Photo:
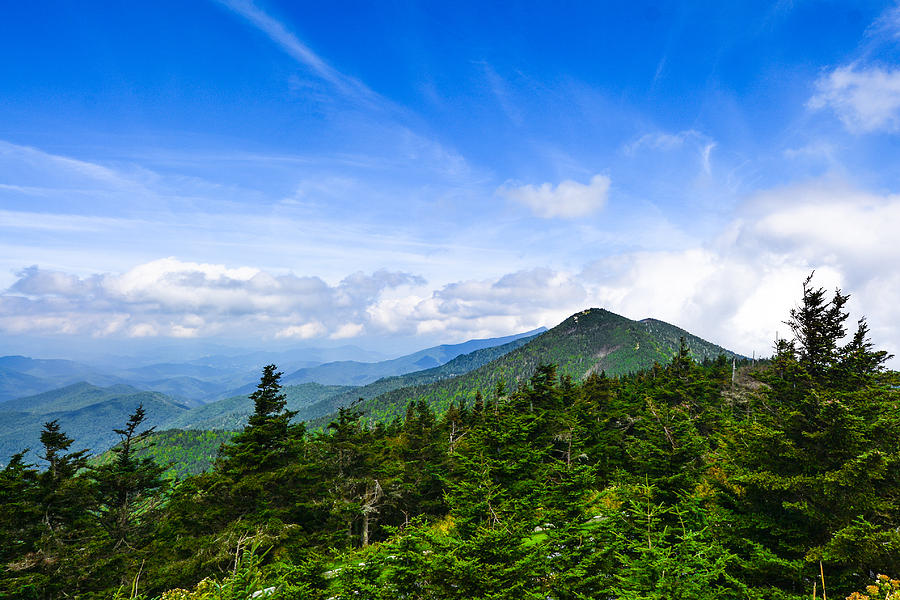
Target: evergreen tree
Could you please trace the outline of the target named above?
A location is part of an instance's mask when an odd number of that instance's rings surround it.
[[[399,460],[403,466],[397,484],[398,492],[401,496],[402,512],[409,517],[420,515],[436,516],[444,512],[442,479],[445,475],[445,447],[434,413],[426,403],[420,401],[416,403],[410,403],[399,443]]]
[[[287,465],[297,453],[296,445],[302,438],[303,426],[289,423],[296,412],[286,410],[286,395],[282,393],[280,379],[283,373],[276,371],[275,364],[265,365],[256,391],[249,397],[254,403],[254,413],[249,417],[248,424],[243,431],[222,447],[216,467],[217,471],[234,477],[273,469]]]
[[[26,513],[34,514],[34,508],[38,510],[37,537],[25,561],[17,565],[11,586],[18,587],[23,597],[52,598],[63,592],[74,596],[83,586],[81,556],[76,548],[88,539],[91,529],[89,511],[92,505],[92,497],[87,481],[76,474],[86,466],[87,450],[69,451],[74,441],[63,432],[56,419],[45,423],[40,435],[43,451],[40,457],[47,462],[47,469],[37,475],[34,503],[28,502]],[[17,470],[23,466],[20,461]]]
[[[31,579],[28,575],[22,578],[18,577],[18,573],[29,571],[34,561],[39,560],[35,552],[42,533],[41,521],[42,513],[38,483],[39,472],[23,460],[27,450],[13,456],[7,464],[0,472],[0,538],[3,542],[0,546],[0,598],[22,598],[35,597]]]
[[[40,438],[44,450],[40,458],[48,463],[48,468],[44,478],[48,483],[65,481],[75,475],[77,471],[85,466],[88,450],[83,450],[71,453],[67,452],[74,440],[63,433],[57,419],[45,423]]]
[[[360,413],[354,409],[341,407],[337,419],[328,424],[329,435],[320,438],[324,449],[323,459],[327,461],[327,475],[333,515],[340,524],[336,528],[333,539],[339,548],[362,546],[367,546],[372,538],[372,532],[386,499],[385,489],[389,486],[387,479],[376,466],[382,454],[372,431],[363,425]]]
[[[134,549],[148,533],[148,529],[153,526],[158,515],[161,493],[165,487],[165,482],[161,477],[166,468],[159,465],[150,457],[139,458],[135,456],[136,447],[146,440],[154,431],[154,426],[138,432],[146,417],[145,409],[140,404],[129,418],[124,428],[113,430],[121,437],[121,441],[112,451],[116,458],[110,463],[93,469],[91,474],[99,506],[97,513],[100,526],[106,532],[113,551],[127,552]]]
[[[840,288],[836,290],[832,299],[827,302],[825,288],[814,288],[810,286],[814,271],[803,281],[803,295],[800,306],[791,309],[788,324],[794,335],[798,350],[799,363],[813,377],[820,377],[838,361],[839,341],[846,335],[845,322],[849,314],[843,310],[850,296],[841,294]]]
[[[821,559],[835,589],[849,591],[861,583],[869,572],[899,572],[900,516],[896,508],[900,499],[900,422],[896,410],[900,391],[880,374],[886,353],[872,351],[863,320],[851,342],[841,347],[847,315],[842,309],[848,297],[838,291],[830,302],[824,302],[824,290],[810,287],[810,279],[804,281],[802,306],[792,311],[790,323],[798,338],[779,342],[771,370],[762,378],[767,384],[748,417],[730,427],[721,453],[727,477],[720,482],[723,504],[731,509],[734,519],[732,543],[743,560],[743,580],[760,589],[774,587],[781,598],[807,595]]]

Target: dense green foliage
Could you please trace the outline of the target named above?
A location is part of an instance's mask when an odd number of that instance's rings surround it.
[[[263,370],[246,427],[220,449],[212,470],[168,485],[149,454],[140,454],[143,414],[137,410],[117,432],[122,441],[111,461],[91,468],[56,422],[47,422],[41,437],[47,469],[33,468],[18,454],[0,474],[1,597],[26,599],[140,597],[237,600],[267,589],[265,598],[561,599],[807,599],[824,578],[832,599],[869,589],[872,597],[886,597],[893,590],[890,578],[872,579],[875,573],[900,573],[900,378],[882,368],[887,356],[871,347],[864,322],[846,339],[845,295],[830,298],[806,282],[801,305],[789,314],[795,341],[780,341],[771,363],[739,367],[723,354],[698,360],[685,339],[667,359],[638,372],[611,377],[594,367],[581,381],[572,376],[575,361],[536,364],[529,379],[512,389],[502,385],[452,404],[414,399],[398,418],[380,422],[342,407],[324,430],[312,432],[294,419],[274,364]],[[574,347],[583,342],[579,326],[618,327],[622,322],[589,312],[563,330]]]
[[[221,445],[231,440],[237,432],[213,430],[181,430],[173,429],[153,433],[133,445],[133,452],[137,458],[149,457],[165,469],[163,476],[167,479],[183,479],[188,476],[207,472],[212,468]],[[111,450],[88,460],[88,465],[99,466],[112,462],[117,454]]]

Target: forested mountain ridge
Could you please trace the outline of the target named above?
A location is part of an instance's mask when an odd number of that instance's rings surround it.
[[[187,413],[191,405],[160,393],[142,391],[127,385],[120,384],[104,388],[81,382],[53,391],[0,403],[0,464],[5,464],[12,455],[30,447],[29,460],[37,459],[36,449],[40,447],[39,433],[44,422],[58,420],[64,430],[77,433],[79,444],[96,452],[101,452],[113,446],[119,439],[112,429],[118,426],[141,404],[148,412],[148,425],[160,425],[182,413]]]
[[[341,407],[347,407],[361,399],[366,400],[374,399],[396,390],[406,389],[454,378],[491,363],[501,357],[527,344],[544,333],[540,333],[527,337],[521,337],[502,345],[480,349],[457,357],[441,366],[414,372],[394,377],[387,377],[367,385],[346,390],[339,394],[324,399],[298,411],[297,419],[313,422],[317,425],[322,424]]]
[[[430,382],[455,376],[485,364],[533,339],[534,335],[528,337],[514,336],[515,340],[501,345],[487,347],[459,356],[440,366],[393,377],[386,377],[364,386],[344,386],[309,383],[284,386],[288,408],[296,413],[295,420],[309,421],[323,418],[344,406],[348,406],[360,398],[373,398],[388,391],[425,382]],[[166,428],[195,429],[238,429],[243,427],[254,408],[248,395],[235,396],[196,408],[166,423]]]
[[[285,375],[283,379],[285,385],[309,382],[313,382],[331,385],[342,385],[363,386],[386,377],[393,377],[438,367],[462,355],[469,354],[478,350],[504,345],[522,338],[530,338],[543,332],[546,328],[540,328],[533,331],[497,338],[475,339],[457,344],[445,344],[425,349],[393,359],[370,363],[354,361],[338,361],[301,369]]]
[[[253,404],[248,395],[240,395],[231,397],[194,408],[165,422],[164,426],[169,429],[222,430],[240,430],[247,424],[247,420],[253,412]],[[284,386],[283,390],[286,396],[288,410],[302,411],[325,398],[341,395],[348,390],[359,389],[353,387],[334,385],[324,385],[317,383],[304,383],[304,384]]]
[[[656,363],[665,364],[678,352],[681,338],[685,340],[686,346],[696,361],[711,360],[723,355],[729,359],[740,356],[677,327],[655,319],[631,320],[604,309],[592,308],[575,314],[516,350],[508,353],[494,361],[457,377],[390,391],[360,403],[356,409],[379,420],[401,416],[409,402],[425,401],[437,412],[443,412],[453,402],[472,402],[479,392],[484,398],[492,395],[500,384],[506,392],[514,391],[519,384],[531,378],[539,364],[555,363],[560,374],[578,381],[590,374],[604,372],[608,375],[624,375],[651,367]]]

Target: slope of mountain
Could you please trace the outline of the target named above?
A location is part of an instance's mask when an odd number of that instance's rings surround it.
[[[259,365],[237,369],[225,366],[184,363],[155,363],[114,372],[117,376],[135,386],[176,396],[207,402],[231,395],[230,391],[248,384],[258,376]]]
[[[110,385],[124,382],[119,377],[107,374],[87,365],[73,361],[60,359],[35,359],[23,356],[0,356],[0,402],[11,399],[48,391],[81,381],[87,381],[95,385]]]
[[[45,381],[37,377],[12,370],[0,368],[0,403],[21,396],[35,394],[45,391],[53,387]]]
[[[201,406],[176,416],[164,424],[168,429],[225,430],[237,430],[243,428],[254,409],[254,405],[247,395],[231,397]],[[339,395],[349,389],[345,386],[327,386],[316,383],[308,383],[300,385],[284,386],[283,391],[287,397],[287,409],[301,411],[308,406],[335,395]]]
[[[224,392],[226,386],[217,383],[186,376],[181,376],[146,382],[139,385],[144,388],[174,397],[205,403],[214,399]]]
[[[327,385],[310,382],[298,385],[286,385],[283,390],[288,397],[288,409],[297,411],[296,420],[309,420],[319,418],[334,412],[341,406],[349,405],[359,398],[372,398],[398,388],[440,380],[467,372],[527,343],[532,337],[509,336],[519,338],[505,344],[485,348],[457,357],[441,366],[394,377],[386,377],[362,387]],[[247,396],[255,389],[255,385],[246,389],[240,394],[193,409],[166,423],[166,427],[184,429],[240,429],[254,409]],[[479,339],[476,343],[488,341]]]
[[[125,369],[113,365],[99,368],[72,361],[60,359],[37,359],[21,356],[0,357],[0,402],[55,390],[79,382],[85,382],[98,386],[108,386],[118,384],[127,384],[164,393],[172,396],[204,401],[215,399],[229,390],[252,381],[256,375],[256,367],[236,372],[226,368],[184,363],[160,363]]]
[[[326,398],[299,410],[296,418],[307,421],[313,421],[330,415],[343,406],[348,406],[359,399],[370,400],[394,390],[436,382],[462,375],[489,363],[526,344],[541,334],[536,334],[528,337],[523,337],[499,346],[485,348],[459,356],[441,366],[394,377],[387,377],[362,387],[351,388],[339,394]]]
[[[351,385],[360,386],[374,382],[382,378],[396,376],[441,366],[461,355],[468,354],[477,350],[503,345],[521,338],[533,336],[546,330],[542,328],[536,330],[500,338],[476,339],[457,344],[448,344],[425,349],[394,359],[370,363],[366,362],[346,361],[331,362],[312,367],[300,369],[287,375],[283,379],[284,385],[311,382],[335,385]]]
[[[45,422],[56,419],[65,433],[76,441],[71,450],[87,448],[94,453],[102,452],[118,442],[119,436],[113,432],[113,428],[121,428],[139,404],[143,406],[147,414],[146,426],[157,426],[189,410],[188,406],[163,394],[141,391],[126,385],[117,385],[103,389],[84,382],[56,390],[29,397],[12,400],[1,405],[0,418],[0,463],[5,462],[14,453],[30,448],[28,459],[35,462],[40,452],[40,432]]]
[[[219,447],[230,440],[238,432],[232,431],[207,431],[170,429],[154,432],[134,446],[136,458],[152,457],[156,463],[166,468],[164,477],[175,479],[182,479],[187,476],[202,473],[211,469],[215,461]],[[96,466],[111,463],[117,455],[111,449],[89,460],[89,465]]]
[[[591,373],[604,371],[610,375],[622,375],[648,368],[657,362],[666,363],[677,353],[682,336],[695,360],[713,359],[722,354],[729,358],[738,355],[675,326],[655,319],[631,320],[603,309],[592,308],[573,315],[534,340],[492,362],[458,377],[391,391],[360,403],[359,409],[377,419],[387,419],[402,415],[409,401],[425,400],[440,413],[455,401],[470,402],[479,391],[488,399],[500,382],[510,391],[529,379],[539,364],[557,364],[560,375],[567,375],[579,380]]]
[[[64,387],[34,395],[10,400],[0,405],[3,411],[15,411],[36,414],[46,414],[78,410],[87,406],[115,398],[150,393],[124,384],[119,384],[107,387],[100,387],[84,382],[78,382]],[[187,406],[200,406],[195,402],[174,400],[173,402]]]

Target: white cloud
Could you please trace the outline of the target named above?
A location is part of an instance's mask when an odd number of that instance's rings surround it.
[[[258,268],[244,267],[233,268],[218,264],[184,262],[170,257],[139,265],[121,274],[99,274],[83,277],[33,266],[20,271],[17,280],[0,298],[0,330],[15,333],[113,335],[132,337],[198,337],[220,335],[301,338],[333,336],[350,337],[364,333],[369,307],[377,303],[385,290],[425,284],[420,276],[381,270],[371,274],[353,273],[334,286],[317,277],[269,273]]]
[[[588,185],[569,180],[562,181],[554,187],[551,183],[544,183],[539,186],[532,185],[514,186],[507,184],[498,189],[499,194],[509,199],[522,204],[531,209],[536,216],[543,218],[574,218],[586,216],[600,210],[606,203],[611,182],[608,176],[599,174],[592,177]]]
[[[332,284],[316,276],[273,273],[262,269],[164,259],[138,265],[121,274],[104,273],[85,276],[33,267],[20,271],[17,281],[0,297],[0,332],[110,336],[228,337],[296,339],[410,336],[447,340],[497,336],[555,324],[576,311],[597,305],[632,318],[658,317],[741,353],[770,353],[776,331],[786,336],[785,318],[800,297],[800,282],[814,268],[817,284],[830,289],[839,285],[853,296],[850,307],[855,316],[868,315],[876,345],[900,354],[900,273],[889,267],[900,263],[896,232],[900,230],[900,196],[865,192],[833,178],[767,190],[745,200],[736,217],[714,240],[679,249],[623,253],[592,261],[577,272],[545,267],[520,270],[496,276],[439,281],[429,287],[422,278],[399,272],[353,273]]]
[[[895,4],[886,9],[874,22],[867,30],[868,37],[874,37],[883,36],[900,39],[900,4]]]
[[[362,334],[365,328],[361,323],[347,323],[340,326],[330,337],[333,339],[344,339],[357,337]]]
[[[655,317],[675,324],[722,345],[749,354],[770,352],[776,331],[785,337],[787,312],[800,299],[800,282],[811,270],[816,270],[815,284],[831,289],[837,286],[852,294],[851,309],[855,316],[868,315],[875,343],[896,354],[900,349],[900,308],[895,299],[900,296],[900,275],[887,266],[900,263],[900,245],[896,244],[896,232],[900,230],[900,196],[867,193],[830,179],[769,190],[748,199],[734,222],[713,242],[687,250],[646,252],[615,256],[592,263],[577,277],[589,294],[605,307],[633,318]]]
[[[275,338],[286,338],[311,339],[321,337],[327,334],[327,330],[321,322],[315,321],[311,321],[300,325],[296,325],[287,327],[275,333]]]
[[[877,67],[859,68],[854,64],[836,68],[819,79],[816,84],[817,92],[808,102],[809,107],[815,109],[829,108],[835,112],[848,130],[854,133],[864,133],[878,131],[896,132],[900,127],[900,69],[887,70]]]

